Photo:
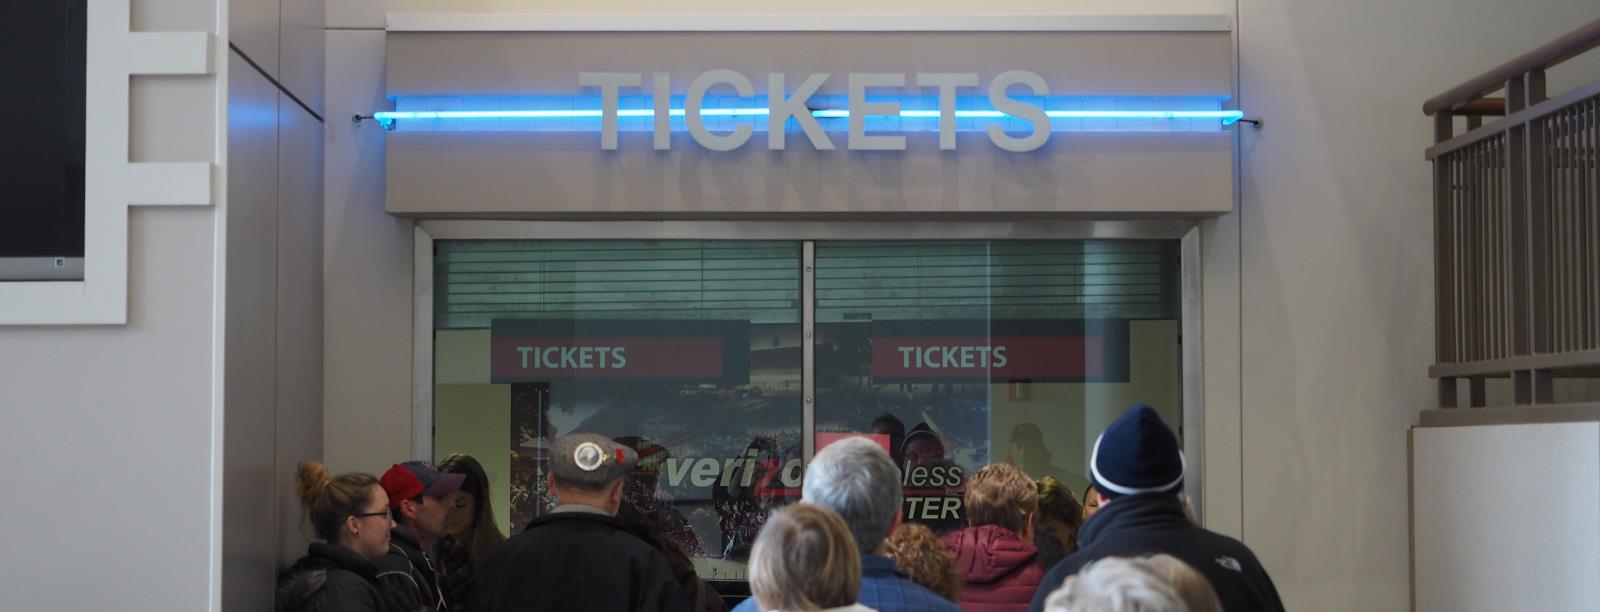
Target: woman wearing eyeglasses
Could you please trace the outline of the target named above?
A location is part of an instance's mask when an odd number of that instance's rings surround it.
[[[491,506],[486,472],[477,460],[466,454],[452,454],[437,466],[440,471],[447,474],[461,474],[465,477],[459,490],[450,494],[446,499],[451,505],[445,528],[446,536],[437,542],[435,555],[438,560],[440,588],[449,610],[453,612],[471,612],[474,608],[471,597],[475,589],[473,580],[478,568],[491,550],[507,539],[498,526]]]
[[[400,606],[388,600],[376,580],[376,567],[372,562],[388,553],[390,532],[394,525],[389,512],[388,497],[376,478],[368,474],[350,473],[332,477],[321,463],[300,463],[297,473],[297,490],[307,517],[320,541],[310,544],[307,555],[290,568],[280,582],[276,609],[287,612],[399,612]]]

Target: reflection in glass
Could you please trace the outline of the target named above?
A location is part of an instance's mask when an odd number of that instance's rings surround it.
[[[967,476],[993,461],[1014,463],[1035,479],[1052,476],[1077,492],[1087,485],[1086,468],[1093,435],[1127,405],[1143,401],[1165,408],[1174,423],[1178,421],[1177,248],[1172,242],[1120,241],[896,242],[819,242],[816,248],[817,390],[816,424],[819,432],[878,434],[901,469],[906,498],[903,516],[942,532],[965,525],[962,497]]]
[[[798,499],[801,467],[801,346],[798,243],[667,241],[449,241],[438,243],[436,317],[436,452],[444,454],[470,446],[506,459],[508,504],[514,532],[555,505],[546,487],[547,450],[557,436],[582,432],[606,435],[637,450],[642,462],[624,486],[632,506],[695,561],[703,579],[740,579],[753,540],[771,509]],[[505,435],[495,442],[495,419],[504,419]]]

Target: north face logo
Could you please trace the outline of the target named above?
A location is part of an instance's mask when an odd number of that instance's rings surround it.
[[[1227,569],[1237,572],[1242,572],[1242,565],[1234,558],[1226,556],[1222,556],[1214,560],[1221,566]]]

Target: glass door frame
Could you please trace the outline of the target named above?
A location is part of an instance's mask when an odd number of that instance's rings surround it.
[[[815,438],[815,281],[815,241],[884,240],[1179,240],[1181,257],[1180,312],[1181,383],[1179,391],[1186,470],[1185,487],[1198,514],[1204,507],[1204,406],[1200,223],[1199,219],[1158,219],[1150,220],[1084,221],[1050,220],[986,221],[935,220],[915,221],[567,221],[417,220],[414,231],[412,422],[412,457],[432,461],[434,438],[434,240],[782,240],[802,243],[802,313],[803,461],[810,462]]]

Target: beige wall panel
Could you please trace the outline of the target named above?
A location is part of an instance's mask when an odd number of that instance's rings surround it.
[[[606,32],[600,33],[390,33],[388,40],[388,92],[392,95],[448,94],[579,93],[579,72],[668,72],[675,92],[682,93],[699,73],[716,68],[736,70],[752,80],[758,92],[766,92],[766,73],[785,72],[794,83],[813,71],[834,73],[821,93],[844,94],[849,72],[978,72],[985,88],[971,92],[983,95],[990,79],[1004,70],[1018,69],[1038,72],[1055,95],[1231,95],[1231,36],[1225,32],[1037,33],[997,32],[897,33],[863,32],[742,33]]]
[[[1243,535],[1241,458],[1242,434],[1240,356],[1240,338],[1239,215],[1231,214],[1205,221],[1200,225],[1202,280],[1201,294],[1203,386],[1203,449],[1200,518],[1208,529],[1239,538]]]
[[[325,55],[325,36],[324,27],[326,16],[325,3],[329,0],[282,0],[282,7],[280,39],[282,64],[277,77],[284,87],[318,114],[323,114]]]
[[[1423,611],[1484,612],[1506,610],[1591,610],[1600,599],[1600,557],[1595,554],[1600,548],[1600,423],[1555,424],[1413,429],[1415,472],[1416,610]],[[1509,490],[1532,492],[1539,501],[1486,509],[1485,497],[1506,499]]]
[[[324,194],[324,299],[324,458],[335,471],[365,471],[377,474],[411,455],[411,398],[413,223],[384,213],[384,143],[388,134],[371,122],[358,126],[336,118],[327,125]],[[329,31],[327,37],[328,67],[326,74],[328,115],[347,118],[355,112],[388,107],[383,94],[383,31]]]
[[[886,14],[909,13],[942,14],[1089,14],[1229,14],[1235,3],[1225,0],[1150,0],[1134,3],[1105,0],[1008,0],[997,2],[974,3],[966,0],[882,0],[871,2],[853,2],[849,0],[823,0],[802,5],[764,4],[733,0],[695,0],[665,4],[626,0],[597,0],[583,4],[582,12],[594,14],[707,14],[728,13],[751,14],[775,13],[784,14]],[[386,12],[549,13],[574,13],[572,4],[555,0],[465,0],[443,3],[433,0],[338,0],[327,4],[329,26],[337,28],[384,28]]]
[[[281,4],[284,0],[227,0],[229,26],[227,36],[218,39],[240,49],[267,74],[275,78],[280,78],[280,46]],[[302,0],[286,0],[292,2]]]
[[[1241,267],[1243,536],[1266,565],[1291,610],[1404,610],[1409,604],[1406,430],[1418,412],[1436,400],[1426,370],[1433,357],[1433,295],[1430,168],[1420,153],[1431,140],[1431,121],[1419,113],[1422,101],[1595,18],[1593,0],[1552,0],[1531,5],[1472,0],[1314,2],[1305,0],[1240,0],[1241,105],[1267,119],[1266,128],[1242,131]],[[1487,480],[1482,494],[1497,499],[1500,481]],[[1473,532],[1456,536],[1473,540],[1485,534]],[[1494,555],[1493,545],[1475,548]]]
[[[286,96],[279,94],[279,148],[277,322],[277,374],[276,473],[280,533],[279,560],[288,563],[304,553],[311,529],[301,527],[299,498],[295,494],[293,473],[300,461],[321,460],[323,452],[323,269],[322,250],[323,126]]]
[[[211,485],[213,211],[205,208],[136,209],[130,213],[128,323],[124,326],[0,327],[0,457],[11,468],[2,478],[9,493],[4,548],[13,554],[0,555],[5,610],[205,610],[209,606]]]
[[[188,0],[129,0],[130,16],[130,31],[143,32],[188,31],[214,31],[219,1],[211,0],[200,1]]]
[[[277,492],[269,483],[279,482],[274,435],[277,424],[277,337],[276,326],[278,258],[278,93],[272,84],[235,54],[230,52],[227,210],[226,347],[224,358],[224,477],[222,563],[222,606],[228,610],[271,610],[275,565],[279,553]]]
[[[212,79],[189,76],[135,76],[130,79],[129,102],[129,162],[185,162],[210,159],[216,146],[215,119],[213,108],[216,87]],[[171,112],[180,109],[195,109],[193,114]]]
[[[396,132],[388,135],[388,210],[399,215],[482,216],[597,216],[620,213],[648,216],[857,215],[927,213],[1037,214],[1088,213],[1113,216],[1130,214],[1213,215],[1231,210],[1231,134],[1116,133],[1112,134],[1056,134],[1042,150],[1028,154],[1008,153],[992,145],[984,134],[960,134],[956,153],[938,151],[936,134],[911,134],[905,152],[814,151],[805,143],[794,143],[789,151],[773,152],[749,144],[734,152],[716,153],[700,149],[683,134],[676,134],[671,153],[652,151],[648,133],[624,133],[617,151],[601,152],[597,134],[477,132]]]

